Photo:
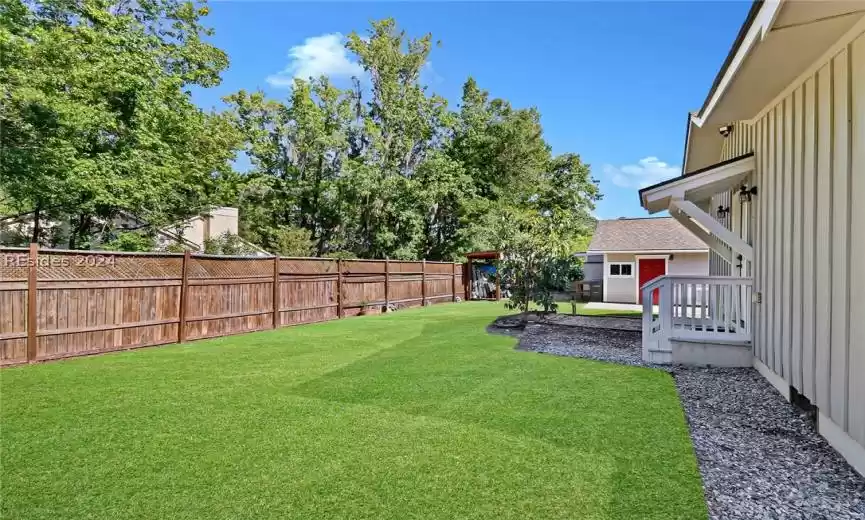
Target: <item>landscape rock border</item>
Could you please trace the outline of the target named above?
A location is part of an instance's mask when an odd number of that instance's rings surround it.
[[[818,433],[808,415],[788,403],[756,370],[749,368],[708,368],[651,365],[641,359],[641,333],[632,329],[610,328],[622,325],[606,317],[583,317],[595,326],[552,323],[548,320],[526,325],[523,330],[510,329],[519,339],[517,349],[521,350],[660,369],[671,373],[681,400],[702,479],[709,515],[712,520],[745,519],[788,519],[865,520],[865,481]]]

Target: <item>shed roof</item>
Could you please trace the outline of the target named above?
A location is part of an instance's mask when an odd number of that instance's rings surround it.
[[[662,251],[690,251],[699,252],[708,250],[707,245],[685,228],[672,217],[660,218],[624,218],[612,220],[601,220],[597,222],[597,226],[591,242],[588,248],[589,252],[639,252]]]

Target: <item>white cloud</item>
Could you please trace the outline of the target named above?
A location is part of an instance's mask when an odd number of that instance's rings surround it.
[[[285,69],[276,74],[268,76],[266,80],[271,86],[281,88],[291,87],[295,78],[307,79],[324,75],[333,78],[341,77],[362,76],[365,72],[359,63],[350,60],[348,50],[344,47],[345,37],[339,33],[331,33],[307,38],[303,44],[291,47],[288,52],[289,62]]]
[[[420,71],[420,82],[425,85],[436,85],[441,84],[445,79],[440,75],[437,72],[433,67],[432,61],[426,61]]]
[[[641,188],[646,187],[681,174],[681,166],[672,166],[665,162],[661,161],[656,157],[651,156],[639,160],[636,164],[630,164],[619,166],[605,164],[602,169],[604,174],[617,186],[628,188]]]

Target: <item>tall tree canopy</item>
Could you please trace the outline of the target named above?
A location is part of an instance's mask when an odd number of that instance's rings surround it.
[[[366,35],[351,34],[346,45],[366,73],[349,89],[338,89],[326,78],[296,79],[290,97],[284,102],[267,99],[262,92],[239,92],[227,98],[237,128],[243,135],[253,167],[238,187],[234,201],[241,206],[246,236],[267,248],[278,249],[277,238],[285,233],[307,230],[316,255],[347,253],[362,257],[455,259],[468,250],[501,246],[500,221],[516,211],[533,213],[546,220],[566,223],[566,231],[572,241],[587,233],[594,201],[600,196],[589,169],[576,154],[554,157],[544,138],[537,109],[515,109],[505,100],[492,98],[470,77],[465,83],[458,111],[450,110],[445,99],[430,92],[420,79],[433,44],[431,34],[414,40],[398,29],[393,19],[374,22]]]
[[[111,229],[116,215],[131,212],[157,226],[180,221],[215,204],[240,207],[240,235],[274,253],[455,260],[468,250],[501,246],[507,234],[500,226],[525,220],[535,223],[525,229],[555,229],[565,244],[577,244],[591,224],[592,205],[600,196],[588,168],[576,154],[553,155],[543,136],[540,113],[534,108],[516,108],[481,89],[472,77],[466,81],[456,110],[421,81],[434,42],[431,35],[409,38],[391,18],[374,22],[365,34],[350,33],[345,46],[365,72],[344,89],[325,77],[296,79],[286,100],[271,99],[261,92],[242,90],[225,97],[226,110],[207,114],[192,104],[190,86],[213,87],[228,63],[226,54],[206,42],[205,5],[177,0],[6,0],[0,8],[0,47],[4,61],[0,76],[4,88],[0,166],[0,207],[7,213],[35,211],[33,238],[74,248],[118,242]],[[238,150],[249,157],[249,171],[235,171],[232,166]],[[61,226],[46,230],[47,222],[66,222]]]
[[[4,0],[0,17],[0,51],[4,59],[0,80],[4,87],[0,164],[0,188],[18,212],[33,211],[33,239],[41,239],[48,221],[65,221],[70,225],[56,227],[66,235],[49,239],[72,248],[86,246],[94,232],[107,230],[119,211],[132,212],[159,226],[196,213],[209,202],[213,173],[228,170],[234,154],[234,129],[222,115],[206,114],[192,103],[189,87],[196,85],[204,87],[215,86],[228,62],[226,54],[203,40],[210,32],[200,23],[208,8],[175,0],[128,1],[124,0]]]

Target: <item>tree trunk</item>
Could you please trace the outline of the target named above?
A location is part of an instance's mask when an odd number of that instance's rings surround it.
[[[33,223],[33,227],[31,239],[31,243],[39,243],[39,237],[41,232],[40,223],[41,212],[38,206],[34,211]]]

